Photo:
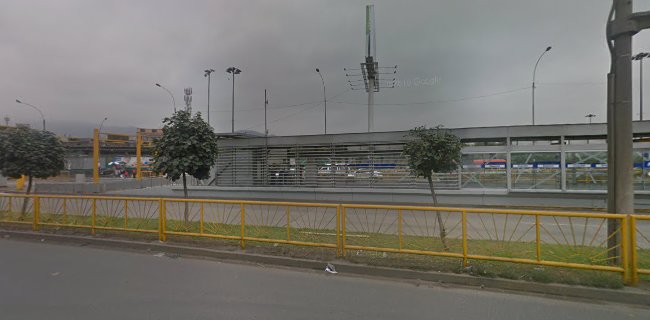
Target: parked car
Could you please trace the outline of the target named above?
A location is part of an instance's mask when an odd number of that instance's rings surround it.
[[[350,169],[349,167],[345,166],[323,166],[325,167],[321,167],[318,171],[318,175],[321,176],[328,176],[333,175],[339,177],[351,177],[351,178],[355,176],[355,172],[351,170]]]
[[[367,179],[368,178],[379,178],[383,177],[383,175],[380,171],[367,169],[360,169],[355,172],[355,178]]]

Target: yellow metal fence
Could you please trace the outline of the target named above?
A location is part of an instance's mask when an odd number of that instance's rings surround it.
[[[618,214],[460,208],[312,203],[129,197],[33,195],[0,194],[0,222],[32,225],[34,231],[42,227],[79,228],[89,229],[91,233],[104,230],[158,234],[159,240],[164,241],[170,236],[214,238],[238,241],[243,249],[248,241],[300,246],[330,248],[340,256],[352,251],[373,251],[458,258],[466,266],[474,260],[481,260],[612,272],[621,274],[626,284],[635,284],[641,276],[650,276],[650,216]]]
[[[627,278],[631,277],[629,268],[627,242],[619,241],[617,246],[607,246],[611,238],[628,239],[627,216],[614,214],[560,212],[519,210],[503,210],[464,208],[358,205],[342,205],[344,255],[349,250],[366,250],[460,258],[466,264],[471,260],[484,260],[616,272],[623,274]],[[615,221],[617,226],[610,235],[607,230],[607,221]],[[441,233],[445,234],[443,243]]]

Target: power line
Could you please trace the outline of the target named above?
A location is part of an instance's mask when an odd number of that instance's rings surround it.
[[[402,103],[375,103],[375,105],[400,106],[418,105],[435,104],[454,102],[485,98],[501,95],[507,94],[530,89],[530,87],[521,87],[505,91],[497,92],[483,95],[475,96],[444,100],[436,100],[420,102]],[[334,103],[353,105],[367,105],[367,103],[354,103],[339,101],[331,101]]]
[[[541,83],[536,83],[536,85],[545,86],[545,85],[554,86],[572,86],[570,85],[577,86],[598,85],[606,85],[606,82],[545,82]]]
[[[286,116],[275,119],[268,122],[267,121],[267,125],[273,123],[292,117],[301,113],[305,111],[315,109],[315,108],[320,106],[322,103],[321,104],[313,106],[309,108],[302,109],[292,113]],[[262,124],[258,124],[244,129],[242,130],[246,130],[261,126],[265,125],[264,124],[263,122]]]
[[[455,99],[425,101],[421,102],[401,103],[375,103],[375,105],[400,106],[436,104],[462,101],[485,98],[512,93],[524,90],[530,89],[530,87],[521,87],[514,89],[477,96],[464,97]],[[552,86],[573,85],[577,86],[600,85],[606,85],[606,82],[545,82],[543,83],[538,83],[539,86]],[[307,102],[288,105],[279,105],[273,106],[269,105],[268,110],[278,110],[299,107],[307,105],[313,105],[317,106],[323,103],[320,101],[313,101],[311,102]],[[262,111],[264,107],[248,107],[235,110],[238,112]],[[367,103],[359,103],[339,101],[331,101],[332,103],[352,105],[367,105]],[[210,112],[231,112],[231,110],[220,110],[213,110]],[[329,99],[333,99],[348,91],[345,91]]]
[[[270,107],[267,109],[274,110],[283,109],[297,107],[307,105],[311,105],[315,104],[322,103],[322,101],[316,101],[312,102],[308,102],[290,105]],[[237,112],[244,111],[261,111],[265,108],[261,107],[246,107],[248,108],[240,109],[236,109]],[[212,110],[215,112],[231,112],[231,110]]]
[[[297,111],[286,116],[281,117],[268,122],[267,121],[267,125],[269,124],[278,122],[297,115],[305,111],[311,110],[316,108],[322,105],[323,101],[320,101],[317,105]],[[352,90],[349,88],[335,95],[330,98],[328,99],[331,99],[336,98]],[[245,128],[244,130],[252,129],[253,128],[264,125],[264,123],[260,124],[259,124]],[[307,105],[307,103],[303,103],[305,104],[299,104],[302,105]],[[295,105],[293,106],[297,106],[299,105]]]

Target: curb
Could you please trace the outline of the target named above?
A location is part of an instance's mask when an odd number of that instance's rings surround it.
[[[650,306],[650,292],[634,288],[625,288],[619,290],[566,285],[537,283],[505,279],[475,277],[470,275],[420,271],[353,264],[339,260],[335,262],[337,270],[340,274],[366,276],[393,279],[415,280],[443,284],[450,284],[490,290],[498,290],[546,295],[550,297],[561,298],[568,297],[600,302],[618,303],[645,306]],[[97,247],[119,249],[128,249],[140,251],[160,251],[182,255],[270,265],[313,270],[322,270],[324,265],[323,261],[246,253],[161,243],[99,238],[94,237],[37,233],[35,232],[0,230],[0,237],[30,240],[39,240],[43,239],[57,243],[80,243]]]

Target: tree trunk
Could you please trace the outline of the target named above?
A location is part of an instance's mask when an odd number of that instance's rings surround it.
[[[26,213],[27,206],[29,199],[28,197],[25,197],[23,201],[23,203],[21,213],[21,218],[25,218],[24,217]],[[31,191],[32,183],[32,177],[33,176],[29,175],[27,191],[26,192],[27,195],[29,195]]]
[[[186,227],[188,224],[189,217],[188,206],[188,202],[184,202],[184,220]],[[182,176],[183,178],[183,182],[184,198],[187,199],[188,199],[188,194],[186,178],[186,174],[184,172]]]
[[[446,232],[444,224],[441,215],[439,211],[436,211],[436,216],[438,223],[440,232],[439,233],[442,244],[445,251],[448,251],[449,249],[447,242],[446,236]],[[433,184],[432,177],[433,176],[429,175],[426,177],[429,184],[430,189],[434,206],[437,207],[438,205],[437,198],[435,193],[435,189]]]

